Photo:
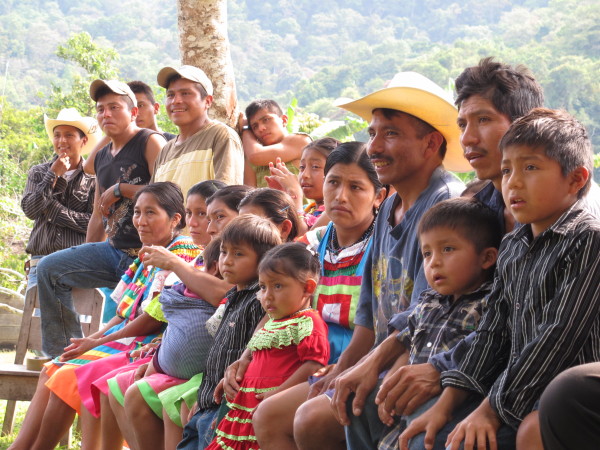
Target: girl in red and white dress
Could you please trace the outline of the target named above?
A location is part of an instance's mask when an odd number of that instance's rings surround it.
[[[327,338],[327,327],[317,311],[310,308],[311,300],[317,284],[320,270],[317,256],[302,243],[288,243],[275,247],[265,255],[259,266],[259,299],[269,318],[265,325],[253,336],[248,345],[251,352],[251,360],[237,393],[226,392],[227,405],[230,409],[218,425],[215,438],[207,449],[259,449],[251,422],[254,410],[261,400],[297,384],[307,381],[308,377],[326,364],[329,358],[329,344]],[[215,396],[219,402],[222,390],[217,388]]]

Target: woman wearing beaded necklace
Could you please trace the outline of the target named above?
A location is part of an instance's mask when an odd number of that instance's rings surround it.
[[[331,352],[330,363],[337,362],[337,358],[350,341],[354,326],[353,320],[359,296],[366,251],[369,250],[376,212],[386,193],[377,176],[376,172],[365,151],[365,145],[358,142],[347,142],[337,147],[327,158],[323,191],[325,211],[331,221],[328,226],[312,230],[298,240],[307,244],[318,253],[321,264],[321,276],[313,305],[327,322]],[[293,421],[296,410],[307,399],[310,384],[304,383],[270,397],[260,404],[253,416],[254,429],[261,448],[287,448],[294,445],[293,434]],[[225,376],[234,392],[237,385],[231,382],[232,376]],[[332,370],[335,366],[330,365],[325,370]],[[228,370],[228,375],[235,372]],[[278,426],[273,426],[275,419]]]
[[[47,364],[42,372],[38,386],[19,435],[10,448],[53,448],[69,427],[80,404],[78,393],[78,382],[74,370],[82,365],[114,354],[127,352],[146,342],[151,341],[163,326],[152,319],[141,320],[142,302],[161,290],[164,279],[159,268],[145,267],[137,258],[114,291],[119,293],[117,315],[103,329],[86,339],[76,340],[60,358]],[[192,261],[201,251],[190,238],[178,234],[185,226],[185,212],[181,190],[173,183],[163,182],[146,186],[136,194],[133,222],[145,246],[164,246],[172,253],[187,261]],[[124,335],[122,331],[126,324],[138,324],[137,333]],[[121,342],[113,340],[132,335],[138,337]],[[101,346],[89,346],[91,342]]]

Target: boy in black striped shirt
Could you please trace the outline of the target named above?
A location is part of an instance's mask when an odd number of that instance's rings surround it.
[[[467,448],[514,448],[516,432],[525,416],[532,413],[528,420],[536,422],[538,400],[545,386],[559,373],[568,367],[600,359],[600,258],[600,222],[583,210],[580,200],[591,186],[592,148],[584,127],[565,112],[537,108],[513,123],[499,145],[502,151],[502,190],[505,203],[518,222],[524,225],[506,236],[501,245],[494,285],[488,301],[488,306],[474,339],[459,358],[458,369],[442,373],[443,394],[435,405],[410,425],[400,438],[400,448],[406,448],[411,437],[425,431],[426,448],[442,448],[446,444],[457,450],[462,442]]]

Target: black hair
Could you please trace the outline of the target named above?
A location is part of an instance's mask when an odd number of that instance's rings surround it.
[[[187,193],[187,197],[190,197],[192,195],[198,195],[202,197],[205,201],[215,193],[219,190],[227,186],[227,184],[219,180],[206,180],[201,182],[197,183],[190,188]]]
[[[124,94],[117,94],[110,89],[105,85],[103,85],[97,90],[95,95],[96,99],[96,103],[103,97],[107,95],[114,94],[119,96],[123,98],[123,99],[126,103],[128,107],[128,110],[131,111],[135,106],[132,100],[128,95]]]
[[[145,186],[136,193],[133,199],[134,206],[142,194],[149,194],[153,196],[159,205],[167,214],[172,219],[178,212],[181,218],[176,228],[178,231],[186,227],[185,215],[186,217],[183,195],[181,189],[177,184],[170,182],[157,182]]]
[[[220,254],[221,238],[220,236],[216,236],[207,244],[202,253],[202,257],[204,264],[204,269],[210,269],[214,264],[218,265],[218,262]]]
[[[314,141],[310,143],[303,148],[303,151],[308,150],[316,150],[326,158],[328,157],[331,152],[341,144],[341,142],[334,138],[330,137],[325,137]]]
[[[455,86],[457,93],[455,103],[460,111],[461,103],[473,95],[478,95],[490,101],[496,110],[509,117],[511,122],[528,113],[531,109],[543,106],[544,100],[543,90],[529,69],[522,65],[512,66],[495,61],[493,57],[488,57],[483,59],[475,66],[466,69],[455,79]]]
[[[439,133],[443,140],[438,151],[439,156],[443,159],[445,156],[447,149],[447,142],[443,134],[427,122],[411,114],[402,111],[389,108],[376,108],[372,111],[380,111],[387,120],[391,120],[395,116],[404,115],[411,119],[418,138],[421,139],[428,134],[435,132]]]
[[[202,100],[206,98],[208,94],[206,90],[202,85],[201,83],[195,82],[191,80],[187,80],[192,82],[199,93],[200,95]],[[169,77],[166,83],[166,90],[168,90],[170,86],[170,84],[180,79],[184,79],[182,76],[177,73],[176,73]]]
[[[253,205],[261,207],[264,211],[267,218],[278,226],[286,220],[290,221],[292,226],[288,238],[289,242],[298,236],[299,219],[292,198],[286,193],[277,189],[267,188],[258,188],[250,191],[239,203],[238,210],[244,206]]]
[[[502,237],[501,225],[498,217],[494,211],[486,205],[474,198],[459,197],[439,202],[429,209],[421,218],[418,229],[419,236],[424,233],[436,228],[449,228],[459,233],[466,239],[472,242],[479,253],[489,247],[498,248]]]
[[[566,111],[543,108],[535,108],[527,114],[513,122],[501,140],[499,146],[502,152],[508,146],[522,145],[531,148],[541,148],[548,157],[558,162],[565,177],[578,167],[585,167],[590,175],[586,183],[578,192],[578,198],[583,197],[589,190],[592,182],[593,164],[593,153],[592,146],[585,127]]]
[[[311,250],[304,244],[291,242],[279,245],[268,251],[260,262],[258,270],[259,274],[265,272],[270,272],[296,278],[303,284],[309,279],[313,279],[318,283],[320,271],[320,265],[317,254]]]
[[[253,101],[246,107],[245,112],[246,118],[249,123],[255,114],[262,109],[264,109],[271,113],[281,116],[284,114],[282,110],[278,103],[273,100],[267,99],[259,99]]]
[[[380,181],[376,171],[369,157],[366,152],[366,145],[363,143],[355,141],[342,143],[330,153],[327,159],[324,170],[325,177],[334,165],[339,164],[343,164],[347,165],[355,163],[365,172],[369,180],[375,188],[375,192],[378,193],[383,186]]]
[[[256,252],[259,262],[271,247],[281,244],[280,232],[272,222],[267,219],[252,215],[242,215],[234,218],[226,225],[221,234],[221,246],[225,244],[232,245],[248,245]]]
[[[248,186],[242,185],[230,185],[232,186],[227,186],[220,189],[213,194],[207,198],[205,202],[207,206],[215,200],[219,200],[225,204],[229,209],[236,211],[238,210],[240,202],[252,188]]]
[[[84,131],[83,131],[79,128],[73,125],[63,124],[59,124],[53,128],[53,132],[57,127],[62,125],[66,126],[70,126],[76,129],[80,137],[80,139],[82,139],[87,136]]]
[[[154,105],[155,101],[154,93],[149,85],[143,82],[138,80],[134,80],[127,83],[130,88],[134,94],[142,94],[146,96],[150,102]]]

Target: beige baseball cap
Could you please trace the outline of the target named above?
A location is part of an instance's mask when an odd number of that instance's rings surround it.
[[[188,65],[183,65],[178,68],[168,66],[161,69],[157,76],[157,81],[160,86],[166,89],[168,88],[168,82],[172,76],[178,74],[184,79],[186,79],[201,84],[206,91],[208,95],[213,95],[213,87],[212,83],[204,71],[194,66]]]
[[[134,106],[137,107],[137,101],[135,95],[129,86],[125,83],[121,81],[115,80],[105,80],[97,79],[91,83],[90,88],[90,96],[94,101],[98,101],[97,94],[101,88],[106,87],[112,92],[118,95],[122,95],[127,96],[132,100]]]

